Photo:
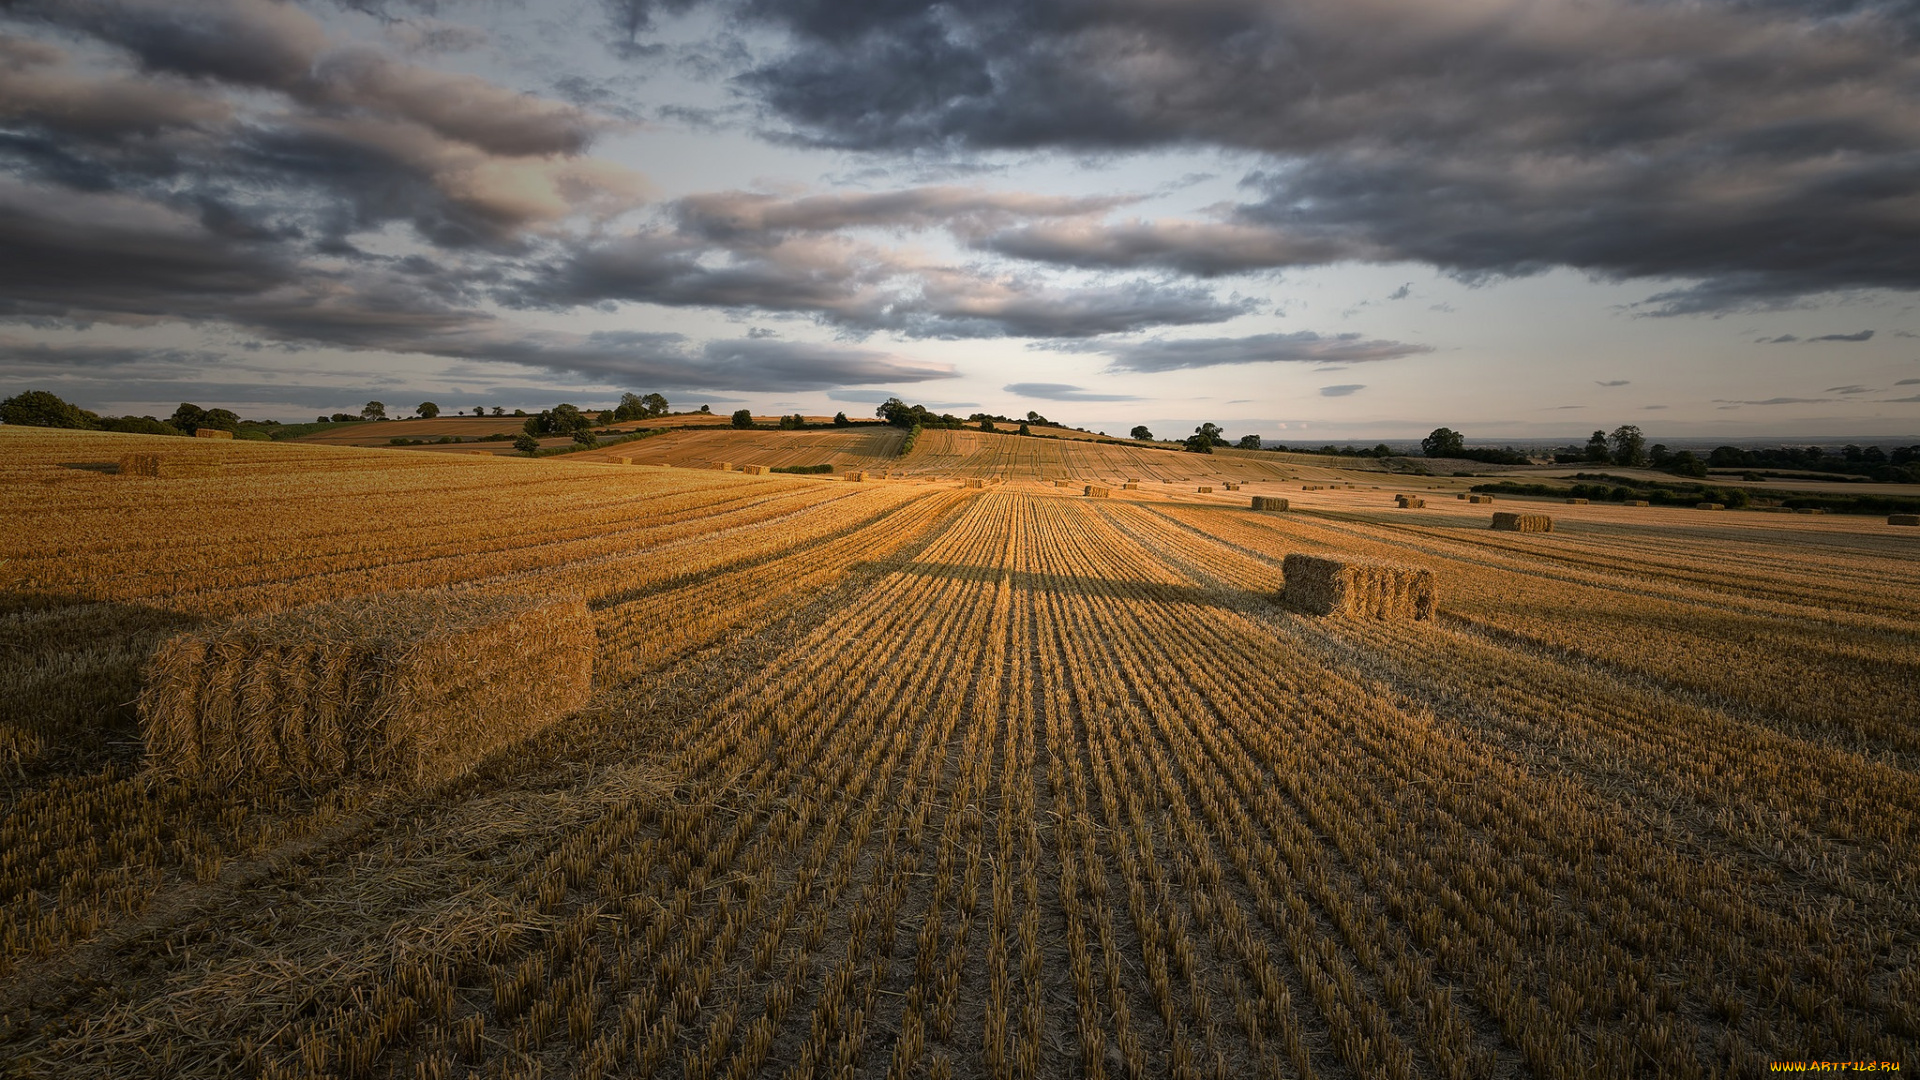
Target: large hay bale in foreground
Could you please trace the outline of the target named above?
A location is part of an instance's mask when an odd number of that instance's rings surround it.
[[[1294,553],[1286,556],[1283,565],[1284,584],[1283,601],[1310,614],[1359,616],[1386,619],[1431,619],[1435,608],[1435,580],[1432,570],[1390,563],[1347,558],[1343,556]]]
[[[1888,516],[1887,521],[1888,525],[1909,526],[1920,526],[1920,514],[1896,514]]]
[[[160,455],[149,453],[137,453],[120,456],[116,474],[124,476],[160,477]]]
[[[414,785],[459,774],[497,747],[519,740],[581,706],[590,692],[595,630],[584,601],[574,598],[497,597],[438,593],[407,593],[330,602],[233,621],[174,637],[160,647],[147,670],[138,706],[150,763],[160,771],[219,782],[255,779],[318,790],[352,777],[385,784]]]
[[[733,471],[733,466],[732,462],[720,461],[713,467],[719,471]]]
[[[1424,508],[1426,504],[1423,498],[1408,496],[1402,496],[1397,498],[1397,503],[1400,508]]]
[[[1256,496],[1251,497],[1251,506],[1252,510],[1269,511],[1288,511],[1290,507],[1289,500],[1285,498],[1269,496]]]
[[[194,433],[195,437],[199,438],[232,440],[234,436],[232,432],[219,429],[204,427],[198,427]]]
[[[1550,516],[1542,514],[1526,514],[1511,512],[1495,512],[1492,517],[1491,529],[1506,531],[1549,533],[1553,531],[1553,520]]]
[[[1086,497],[1099,498],[1110,498],[1110,488],[1105,486],[1091,485],[1086,485],[1084,489],[1084,494]]]
[[[864,472],[858,471],[851,471],[844,474],[843,478],[845,482],[864,482],[865,477]]]

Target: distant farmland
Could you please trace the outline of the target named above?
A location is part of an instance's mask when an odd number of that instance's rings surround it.
[[[1472,479],[1400,478],[1252,451],[1199,456],[1132,446],[930,430],[901,458],[897,431],[685,432],[584,454],[540,461],[0,428],[0,483],[15,522],[0,544],[0,1061],[30,1076],[1505,1077],[1747,1076],[1780,1059],[1901,1060],[1920,1038],[1920,531],[1868,519],[1454,499]],[[144,663],[174,634],[306,604],[415,591],[585,600],[596,646],[588,704],[457,778],[419,788],[197,782],[150,771],[135,711]],[[1439,596],[1432,620],[1313,617],[1283,598],[1285,556],[1313,552],[1433,571]],[[816,461],[870,467],[868,481],[720,472],[709,465]],[[1525,507],[1554,515],[1553,532],[1492,531],[1491,512]],[[154,454],[153,476],[117,474],[123,456]],[[1251,496],[1288,498],[1288,511],[1252,511]]]

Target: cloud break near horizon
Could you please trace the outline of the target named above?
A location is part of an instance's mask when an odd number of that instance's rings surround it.
[[[465,0],[15,0],[0,15],[0,386],[49,389],[97,411],[167,414],[181,400],[291,421],[383,399],[391,408],[608,404],[623,391],[823,413],[893,395],[1123,432],[1136,423],[1178,432],[1204,420],[1277,439],[1407,438],[1443,424],[1482,437],[1558,437],[1657,415],[1661,434],[1907,434],[1919,429],[1920,329],[1920,15],[1887,2],[1643,4],[1632,0],[1337,5],[1230,0],[1207,6],[1091,0],[988,0],[964,5],[868,0],[587,0],[566,9]]]

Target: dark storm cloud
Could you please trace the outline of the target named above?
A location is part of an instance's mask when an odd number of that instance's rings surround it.
[[[1285,334],[1264,334],[1237,338],[1163,339],[1129,342],[1054,345],[1077,351],[1100,353],[1110,358],[1110,370],[1144,372],[1163,371],[1223,365],[1280,362],[1305,363],[1354,363],[1392,360],[1433,351],[1433,347],[1378,339],[1363,339],[1357,332],[1327,336],[1308,331]]]
[[[1901,379],[1894,384],[1897,386],[1920,385],[1920,378]]]
[[[1825,388],[1824,393],[1836,393],[1844,395],[1856,395],[1874,392],[1872,388],[1857,385],[1850,385]]]
[[[1064,402],[1108,402],[1141,400],[1137,396],[1120,394],[1105,394],[1089,391],[1075,385],[1052,383],[1015,383],[1003,387],[1003,391],[1022,397]]]
[[[1750,405],[1755,406],[1769,406],[1826,403],[1832,403],[1836,399],[1826,398],[1777,397],[1761,400],[1743,400],[1715,399],[1716,403],[1722,404],[1724,408]]]
[[[898,0],[788,4],[748,0],[740,9],[789,31],[792,46],[740,80],[797,139],[862,150],[1057,149],[1098,152],[1201,145],[1266,154],[1274,165],[1248,178],[1257,195],[1220,221],[1021,228],[991,240],[994,250],[1075,266],[1158,267],[1200,274],[1348,259],[1423,261],[1470,280],[1568,266],[1608,277],[1676,280],[1640,308],[1649,315],[1786,307],[1804,295],[1858,287],[1920,287],[1920,226],[1906,210],[1920,189],[1920,130],[1911,4],[1838,5],[1550,3],[1511,9],[1423,3],[1150,5],[1113,0],[996,0],[964,5]]]
[[[1871,330],[1865,330],[1848,334],[1830,334],[1806,339],[1810,342],[1842,342],[1853,343],[1869,341],[1873,338],[1875,332]]]
[[[920,382],[950,378],[955,374],[950,366],[916,361],[878,350],[762,339],[716,340],[697,347],[681,334],[605,330],[570,341],[535,338],[511,344],[480,343],[473,358],[507,360],[563,372],[668,389],[702,389],[777,392],[822,390],[847,385]]]

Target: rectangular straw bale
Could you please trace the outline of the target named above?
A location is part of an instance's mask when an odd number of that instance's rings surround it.
[[[715,468],[719,471],[733,471],[733,466],[732,462],[723,461],[716,463]]]
[[[1818,515],[1826,513],[1824,508],[1805,507],[1801,508],[1796,508],[1795,512],[1799,514],[1812,515]]]
[[[621,456],[616,459],[618,465],[631,465],[635,462],[632,456]]]
[[[984,488],[984,480],[981,478],[969,478],[965,480],[965,488]]]
[[[856,471],[850,471],[844,475],[845,482],[864,482],[864,472]]]
[[[1907,526],[1920,526],[1920,514],[1896,514],[1888,516],[1887,521],[1888,525]]]
[[[1424,508],[1426,504],[1424,498],[1414,497],[1408,497],[1400,502],[1401,508]]]
[[[582,706],[590,689],[596,633],[585,603],[577,598],[508,597],[418,592],[336,601],[231,621],[176,636],[162,645],[147,668],[138,707],[150,764],[159,771],[221,783],[249,779],[321,790],[350,778],[409,787],[460,774],[498,747],[517,741]]]
[[[1056,479],[1053,481],[1055,488],[1066,488],[1074,486],[1072,480],[1060,479]]]
[[[1553,531],[1553,520],[1550,516],[1542,514],[1527,514],[1511,512],[1495,512],[1492,518],[1491,529],[1505,531],[1549,533]]]
[[[1090,485],[1086,485],[1084,491],[1085,496],[1096,498],[1106,498],[1110,497],[1110,488],[1104,486]]]
[[[1288,499],[1279,497],[1255,495],[1251,499],[1251,508],[1255,510],[1268,511],[1287,511],[1290,507]]]
[[[1139,490],[1139,483],[1136,481],[1127,481],[1122,486],[1122,490]]]
[[[1322,485],[1302,484],[1302,491],[1315,491],[1322,490]]]
[[[1706,510],[1715,511],[1724,509],[1724,505],[1713,502],[1701,502],[1696,504],[1695,508],[1701,510]]]
[[[1456,494],[1456,500],[1465,500],[1469,498],[1467,493],[1462,492]]]
[[[128,476],[158,477],[160,473],[160,456],[151,452],[121,455],[118,464],[117,475]]]
[[[233,433],[225,430],[203,427],[199,427],[194,431],[195,438],[224,439],[230,440],[234,438]]]
[[[1213,490],[1212,486],[1198,486],[1196,490],[1199,493],[1212,493]]]
[[[763,475],[767,473],[769,467],[762,465],[751,464],[742,466],[742,470],[745,474],[752,475]]]
[[[1590,502],[1587,498],[1573,497],[1569,497],[1564,500],[1566,504],[1579,505],[1586,505]]]
[[[1490,500],[1478,494],[1467,497],[1470,504],[1482,504]]]
[[[1283,596],[1285,603],[1312,614],[1422,620],[1432,619],[1435,607],[1435,577],[1430,569],[1331,555],[1287,554],[1283,564],[1284,585]]]
[[[1647,500],[1632,500],[1627,504],[1636,507],[1646,507],[1650,506],[1650,502]]]
[[[1237,491],[1241,490],[1242,486],[1240,483],[1229,482],[1224,484],[1225,491]]]

